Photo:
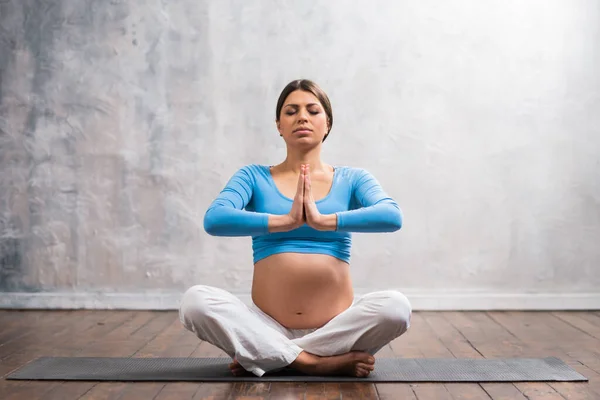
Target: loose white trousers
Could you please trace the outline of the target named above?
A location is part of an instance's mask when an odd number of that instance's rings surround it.
[[[199,338],[212,344],[226,352],[232,359],[236,359],[243,368],[257,376],[286,367],[294,361],[302,351],[321,356],[329,356],[342,354],[352,351],[364,351],[373,355],[394,339],[405,333],[410,326],[411,308],[409,301],[402,293],[395,291],[378,291],[357,298],[349,308],[332,319],[322,327],[314,329],[287,329],[261,310],[255,305],[248,306],[232,294],[222,289],[201,285],[196,285],[187,290],[182,298],[179,313],[182,324]]]

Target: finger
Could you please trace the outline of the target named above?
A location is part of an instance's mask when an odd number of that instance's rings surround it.
[[[306,189],[306,184],[305,178],[308,172],[308,165],[304,165],[303,168],[303,178],[304,176],[303,183],[303,194],[305,193]]]
[[[310,200],[312,192],[311,191],[311,187],[310,174],[307,168],[305,175],[305,198],[306,200]]]
[[[305,167],[301,166],[300,174],[299,174],[297,190],[297,195],[303,197],[304,193],[304,179],[305,181],[304,174],[304,168]]]

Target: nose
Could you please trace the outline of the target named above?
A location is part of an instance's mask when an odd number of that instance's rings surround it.
[[[298,121],[300,122],[304,122],[308,121],[307,111],[301,108],[298,112]]]

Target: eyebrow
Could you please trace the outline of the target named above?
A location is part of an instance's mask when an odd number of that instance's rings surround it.
[[[288,104],[283,107],[296,107],[296,108],[300,106],[296,104]],[[310,103],[306,105],[307,107],[312,106],[319,106],[319,104],[317,103]]]

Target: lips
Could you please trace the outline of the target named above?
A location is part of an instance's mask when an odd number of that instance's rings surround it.
[[[309,133],[313,131],[309,128],[305,127],[299,127],[301,128],[297,128],[292,132],[297,133]]]

